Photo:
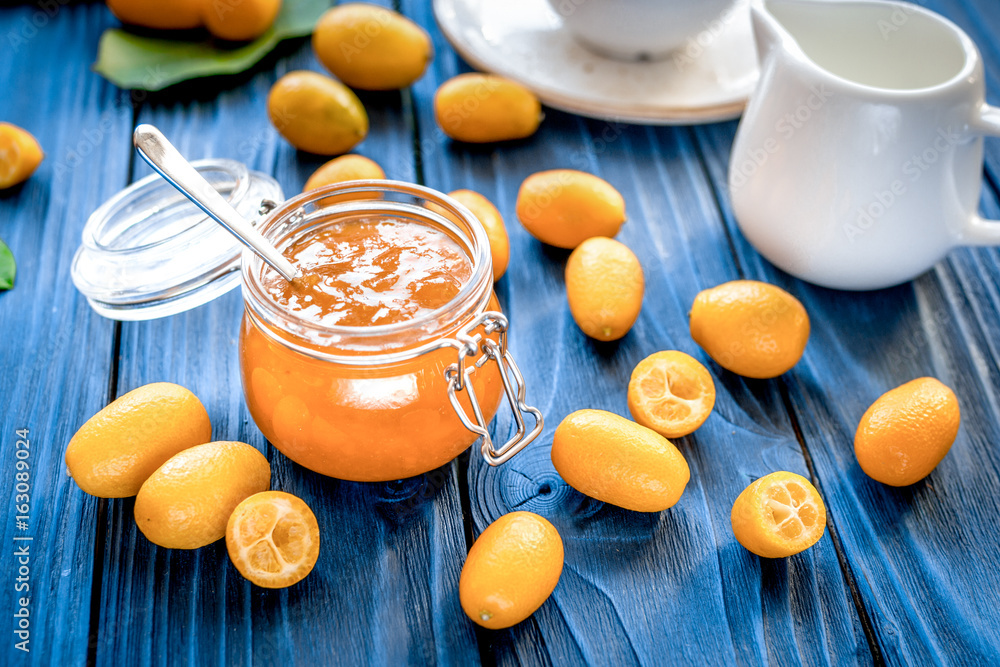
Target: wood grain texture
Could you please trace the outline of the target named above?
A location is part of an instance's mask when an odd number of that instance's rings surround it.
[[[109,516],[97,664],[113,665],[125,657],[138,664],[360,664],[472,663],[478,659],[472,630],[463,621],[455,590],[465,548],[455,464],[413,479],[383,484],[359,484],[328,479],[297,466],[267,444],[246,410],[240,385],[237,336],[243,305],[239,290],[188,313],[155,321],[122,325],[120,393],[148,382],[173,380],[198,394],[212,417],[214,439],[247,441],[265,452],[272,465],[272,487],[298,495],[314,510],[321,528],[321,556],[309,578],[285,591],[269,591],[252,586],[232,568],[223,542],[194,551],[165,550],[149,543],[135,528],[132,500],[112,501]],[[189,87],[190,99],[154,98],[143,106],[137,121],[157,124],[188,158],[231,157],[278,178],[288,197],[297,194],[311,171],[327,158],[298,153],[277,134],[267,119],[265,100],[272,82],[292,69],[322,70],[306,42],[269,69],[236,86]],[[414,180],[412,141],[401,94],[362,95],[371,121],[371,133],[356,151],[379,162],[391,178]],[[139,162],[135,179],[150,172]]]
[[[809,474],[774,383],[750,382],[713,370],[720,383],[716,412],[697,433],[678,442],[692,469],[692,479],[680,504],[661,514],[639,514],[600,504],[571,490],[554,471],[549,455],[553,430],[565,414],[580,408],[600,408],[628,416],[625,392],[630,371],[645,356],[661,349],[680,349],[706,360],[688,334],[686,313],[698,290],[738,276],[711,187],[686,129],[650,128],[589,121],[549,110],[536,137],[497,148],[452,143],[438,131],[429,112],[435,86],[464,68],[444,41],[438,38],[433,72],[414,87],[426,184],[444,191],[467,186],[491,198],[505,216],[511,240],[511,267],[496,289],[512,322],[511,347],[526,375],[529,401],[544,411],[547,429],[538,441],[502,468],[489,468],[474,455],[470,469],[471,506],[477,534],[499,516],[515,509],[533,510],[551,519],[566,542],[566,568],[554,595],[531,619],[507,631],[483,634],[486,653],[500,664],[764,664],[769,662],[816,664],[868,663],[871,656],[829,537],[807,553],[782,562],[760,561],[734,542],[728,515],[736,495],[753,479],[778,468]],[[520,180],[536,170],[567,167],[595,173],[618,187],[627,202],[629,219],[618,238],[635,251],[645,268],[647,291],[643,312],[631,333],[617,344],[598,344],[586,338],[572,322],[565,299],[562,273],[567,253],[538,244],[515,220],[514,204]],[[421,23],[431,20],[421,2],[403,3]],[[511,432],[512,421],[504,415],[493,425],[499,438]]]
[[[996,443],[1000,423],[996,397],[1000,378],[997,361],[997,251],[993,249],[958,249],[933,270],[906,285],[870,293],[845,293],[814,287],[789,277],[766,262],[744,241],[733,219],[726,193],[726,164],[736,124],[697,128],[696,132],[742,268],[747,276],[777,283],[800,297],[810,314],[814,331],[803,361],[782,379],[830,514],[830,522],[840,536],[843,552],[874,630],[880,655],[891,664],[992,664],[1000,660],[1000,635],[997,631],[1000,537],[992,526],[999,511]],[[853,433],[864,410],[883,392],[923,374],[937,377],[956,390],[963,413],[963,426],[950,454],[926,480],[898,490],[873,481],[860,470],[853,453]],[[998,55],[994,43],[983,44],[985,3],[959,8],[959,3],[924,3],[962,24],[984,48],[989,88],[997,91]],[[997,195],[988,185],[983,198],[984,214],[998,216]],[[987,171],[991,176],[997,166],[997,145],[987,141]]]
[[[0,294],[0,369],[0,394],[4,398],[0,419],[0,494],[5,512],[0,567],[4,575],[0,611],[4,618],[0,664],[83,665],[87,656],[97,499],[84,494],[67,475],[64,458],[65,446],[77,428],[106,402],[113,324],[95,317],[70,280],[70,266],[89,212],[128,182],[128,157],[110,137],[131,127],[132,111],[128,96],[87,72],[99,33],[111,20],[103,6],[61,6],[52,18],[31,5],[0,11],[0,39],[4,40],[0,60],[0,118],[26,128],[36,136],[47,156],[38,170],[26,184],[0,193],[0,235],[11,248],[19,265],[15,289]],[[30,429],[30,528],[21,531],[15,524],[15,429]],[[20,596],[30,597],[30,654],[15,649],[14,617]],[[21,557],[15,560],[16,536],[30,536],[29,591],[14,590]]]
[[[19,259],[18,285],[0,297],[2,392],[0,498],[14,498],[15,428],[32,429],[32,654],[4,645],[1,664],[85,664],[159,664],[742,664],[994,664],[1000,662],[1000,536],[995,529],[1000,493],[1000,263],[997,249],[957,250],[931,272],[902,287],[862,295],[813,288],[770,267],[741,237],[729,207],[725,171],[736,122],[692,128],[649,128],[591,121],[550,110],[536,137],[501,147],[473,147],[447,141],[433,122],[431,99],[438,83],[465,68],[439,34],[426,1],[405,0],[400,8],[429,30],[437,51],[432,71],[409,92],[361,95],[373,123],[370,137],[355,151],[379,161],[391,179],[417,180],[445,192],[463,186],[482,192],[500,207],[511,235],[511,266],[496,290],[513,326],[511,345],[529,384],[528,397],[548,418],[544,436],[507,465],[492,469],[473,456],[417,478],[382,484],[340,483],[292,464],[264,441],[244,408],[237,362],[238,291],[177,318],[123,325],[118,349],[112,324],[93,313],[69,281],[69,267],[87,214],[126,183],[149,172],[140,162],[130,174],[132,121],[157,123],[188,157],[229,157],[276,176],[291,197],[324,158],[297,153],[276,135],[263,110],[272,81],[291,68],[320,69],[305,40],[286,45],[251,74],[187,85],[139,100],[135,119],[131,98],[89,71],[100,30],[114,22],[102,3],[61,7],[30,31],[37,7],[1,11],[0,118],[26,127],[40,139],[48,158],[25,186],[0,194],[0,234]],[[190,387],[209,408],[215,439],[243,439],[264,451],[273,465],[272,487],[301,495],[316,511],[324,540],[320,560],[312,576],[285,592],[254,588],[234,571],[221,542],[192,552],[155,548],[134,527],[131,499],[99,504],[64,475],[63,448],[75,429],[108,401],[109,378],[119,394],[149,381],[170,380]],[[645,355],[664,348],[682,349],[708,364],[719,388],[716,412],[695,435],[678,440],[693,475],[680,504],[658,515],[628,512],[585,498],[562,482],[548,458],[552,432],[565,413],[593,406],[627,415],[625,388],[631,368]],[[567,253],[540,245],[515,222],[514,199],[520,181],[535,170],[567,166],[599,174],[623,191],[631,218],[619,236],[643,262],[648,286],[643,313],[631,334],[617,344],[596,344],[579,333],[566,307],[562,274]],[[814,331],[804,361],[778,381],[748,381],[719,369],[689,340],[686,312],[698,290],[744,275],[778,283],[804,300]],[[535,511],[554,521],[566,543],[566,568],[554,595],[530,620],[503,632],[480,631],[460,612],[456,587],[469,536],[514,508]],[[872,400],[887,389],[926,373],[953,385],[963,408],[963,427],[952,452],[926,481],[903,490],[883,487],[860,472],[851,445],[858,418]],[[779,468],[812,475],[827,501],[832,529],[811,551],[783,561],[760,560],[735,543],[728,522],[732,502],[748,481]],[[983,52],[990,102],[1000,102],[1000,15],[994,0],[929,0],[924,3],[966,28]],[[1000,142],[987,139],[983,214],[1000,218]],[[14,515],[8,513],[0,553],[0,572],[14,572]],[[511,433],[512,420],[504,414],[491,427],[498,438]],[[0,613],[13,613],[15,597],[6,583]],[[874,655],[863,624],[870,623]]]

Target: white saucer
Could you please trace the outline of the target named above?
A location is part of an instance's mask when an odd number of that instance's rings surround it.
[[[502,75],[528,86],[547,106],[594,118],[652,124],[687,124],[712,122],[739,117],[757,81],[758,69],[747,0],[739,0],[724,22],[718,19],[671,56],[656,62],[622,62],[598,55],[578,44],[562,26],[562,21],[545,0],[434,0],[434,11],[441,30],[461,56],[475,68]]]

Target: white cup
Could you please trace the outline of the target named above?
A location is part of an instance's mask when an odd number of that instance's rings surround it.
[[[703,31],[710,29],[712,22],[719,19],[736,0],[548,0],[549,4],[562,18],[565,26],[576,39],[588,49],[603,55],[622,60],[653,60],[663,58]]]

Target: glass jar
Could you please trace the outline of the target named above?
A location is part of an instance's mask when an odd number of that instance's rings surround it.
[[[73,281],[97,313],[116,320],[144,320],[173,315],[206,303],[242,283],[245,308],[240,333],[239,360],[247,406],[260,429],[273,444],[293,460],[321,473],[349,480],[384,481],[419,474],[448,462],[480,437],[482,454],[491,466],[506,461],[541,433],[543,421],[539,411],[526,405],[524,381],[506,346],[507,322],[493,294],[490,250],[484,227],[465,207],[441,193],[416,185],[391,181],[353,181],[306,193],[279,205],[283,195],[276,181],[237,162],[213,159],[191,163],[269,241],[282,248],[329,225],[356,216],[379,216],[436,228],[451,236],[470,260],[473,274],[449,303],[425,315],[389,325],[358,327],[323,327],[281,307],[261,286],[264,263],[156,174],[139,180],[106,202],[89,217],[72,268]],[[503,444],[494,444],[486,428],[504,396],[513,412],[516,433]],[[535,419],[529,431],[523,415]]]
[[[491,464],[501,463],[533,439],[542,430],[541,414],[524,404],[524,382],[506,347],[507,323],[493,294],[491,256],[485,229],[469,211],[447,196],[417,185],[388,181],[354,181],[304,193],[275,209],[257,230],[281,251],[333,225],[361,217],[390,219],[440,229],[456,241],[471,262],[472,275],[450,302],[437,309],[402,322],[361,327],[320,325],[277,303],[262,286],[262,272],[273,270],[249,250],[244,252],[242,266],[245,312],[240,332],[240,362],[246,403],[259,429],[285,455],[308,468],[329,476],[358,481],[382,481],[412,476],[444,465],[481,437],[483,454]],[[494,446],[486,427],[506,395],[518,426],[516,435],[501,446]],[[536,418],[532,430],[527,433],[522,413],[528,412]]]

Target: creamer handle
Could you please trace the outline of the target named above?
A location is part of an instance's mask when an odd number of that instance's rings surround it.
[[[962,242],[967,245],[1000,245],[1000,221],[983,218],[975,212],[963,231]],[[980,108],[974,118],[971,125],[974,132],[988,136],[1000,137],[1000,107],[995,107],[984,103]]]

